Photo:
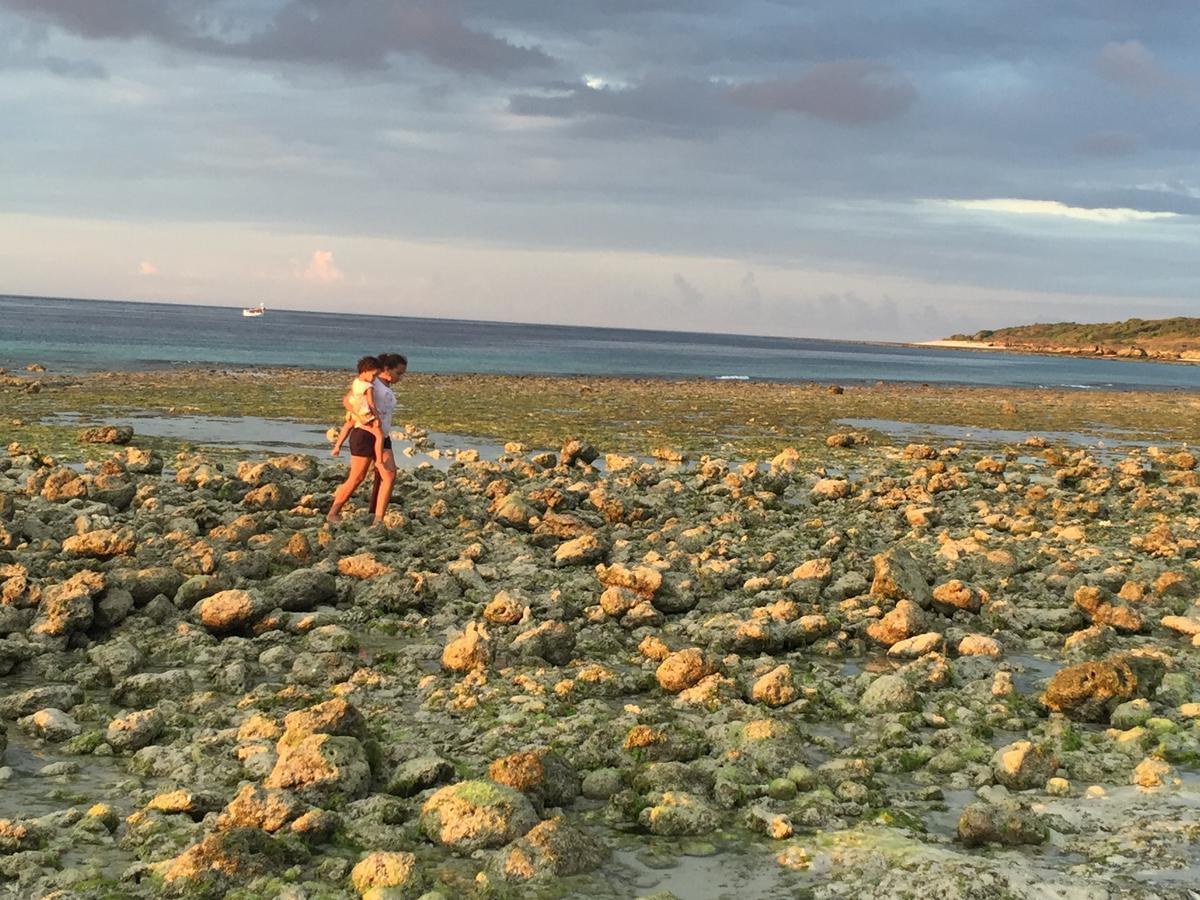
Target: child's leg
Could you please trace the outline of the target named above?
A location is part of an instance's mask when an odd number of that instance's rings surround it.
[[[384,438],[380,424],[377,422],[370,426],[375,439],[375,459],[376,463],[382,465],[384,458],[384,445],[383,447]]]
[[[331,453],[332,456],[337,456],[340,452],[341,447],[348,436],[353,427],[353,423],[349,420],[346,420],[334,443]]]

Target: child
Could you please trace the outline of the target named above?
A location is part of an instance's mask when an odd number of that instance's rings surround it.
[[[338,456],[341,447],[353,428],[357,427],[372,434],[374,438],[374,453],[376,463],[383,464],[383,446],[384,438],[378,413],[374,406],[373,393],[373,383],[382,366],[378,358],[366,355],[357,362],[357,375],[343,399],[343,405],[346,410],[345,421],[331,451],[331,456]]]

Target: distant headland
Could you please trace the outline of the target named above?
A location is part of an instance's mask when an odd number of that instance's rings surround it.
[[[972,334],[956,334],[944,339],[925,342],[921,345],[983,350],[1011,351],[1196,363],[1200,361],[1200,317],[1175,317],[1162,319],[1131,318],[1121,322],[1099,323],[1042,323],[982,330]]]

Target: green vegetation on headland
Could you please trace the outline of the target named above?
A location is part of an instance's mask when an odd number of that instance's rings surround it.
[[[948,340],[986,343],[994,347],[1044,352],[1183,361],[1200,361],[1200,317],[1175,317],[1164,319],[1146,319],[1132,318],[1121,322],[1101,323],[1077,323],[1073,322],[1045,323],[982,330],[971,335],[955,334]]]

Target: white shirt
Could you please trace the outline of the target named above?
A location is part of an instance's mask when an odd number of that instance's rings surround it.
[[[373,399],[375,407],[380,417],[380,424],[382,433],[385,438],[389,436],[392,428],[392,417],[396,404],[395,394],[385,382],[377,378],[372,384]]]

